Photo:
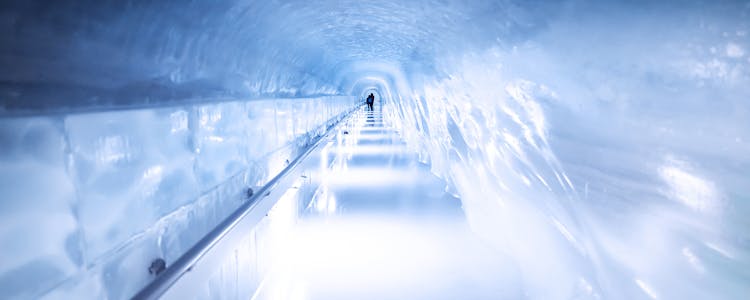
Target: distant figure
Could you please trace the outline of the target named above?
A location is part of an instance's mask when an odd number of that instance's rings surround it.
[[[366,101],[366,105],[367,104],[370,111],[374,111],[373,107],[374,101],[374,95],[372,93],[367,97]]]

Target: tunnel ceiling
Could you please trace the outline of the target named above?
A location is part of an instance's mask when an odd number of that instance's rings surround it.
[[[4,1],[2,8],[0,63],[4,70],[0,83],[4,110],[12,112],[33,112],[159,105],[192,102],[269,97],[295,97],[347,93],[363,77],[383,76],[383,70],[401,70],[410,76],[438,73],[433,64],[440,55],[500,41],[508,43],[535,30],[545,18],[531,15],[550,14],[555,5],[521,1],[478,1],[468,5],[459,1],[224,1]],[[363,66],[376,66],[372,71]]]

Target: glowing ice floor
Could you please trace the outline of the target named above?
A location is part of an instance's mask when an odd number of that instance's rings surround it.
[[[445,193],[445,183],[429,172],[429,167],[419,163],[416,154],[409,152],[396,131],[384,125],[380,112],[369,112],[361,110],[339,132],[338,138],[311,155],[307,160],[320,160],[320,184],[304,215],[289,232],[281,250],[276,253],[272,269],[253,298],[258,299],[484,299],[519,298],[521,294],[516,269],[505,256],[493,250],[471,232],[461,209],[460,200]]]

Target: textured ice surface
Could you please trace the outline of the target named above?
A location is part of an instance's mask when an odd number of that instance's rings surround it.
[[[373,89],[385,103],[386,119],[402,130],[402,136],[462,200],[473,229],[512,257],[521,272],[523,293],[532,299],[602,298],[607,299],[731,299],[750,294],[750,224],[747,217],[750,209],[750,5],[741,1],[684,1],[680,3],[645,1],[425,1],[195,1],[24,1],[0,3],[0,82],[2,207],[0,288],[6,295],[34,296],[69,277],[52,296],[64,297],[78,290],[118,299],[146,280],[147,275],[96,259],[138,265],[128,258],[161,254],[174,258],[191,243],[178,233],[209,226],[195,212],[213,220],[222,217],[227,206],[210,204],[229,200],[234,188],[205,190],[221,182],[238,188],[259,178],[230,177],[240,170],[278,170],[294,151],[281,147],[307,130],[305,111],[325,111],[312,128],[335,113],[331,104],[285,107],[290,102],[226,102],[226,110],[200,104],[212,101],[361,94]],[[148,228],[162,228],[170,238],[158,240],[158,230],[140,239],[151,246],[109,254],[109,248]],[[187,201],[181,196],[196,191],[205,194],[188,209],[179,209],[169,217],[185,221],[153,224]],[[124,108],[145,109],[59,116],[52,113],[108,110]],[[276,148],[283,153],[257,164],[253,159]],[[100,278],[91,274],[127,274]]]
[[[748,228],[747,218],[750,180],[749,165],[750,110],[748,60],[736,58],[740,51],[727,50],[738,40],[747,48],[746,23],[736,18],[749,15],[747,4],[732,13],[731,6],[711,6],[707,12],[687,7],[612,5],[583,6],[571,4],[543,31],[511,49],[499,46],[457,56],[439,64],[450,75],[415,87],[411,97],[391,99],[387,120],[398,124],[411,146],[420,151],[436,172],[449,180],[461,198],[473,227],[500,248],[509,250],[524,276],[524,287],[530,298],[643,298],[666,299],[737,298],[750,292]]]
[[[0,120],[3,144],[0,173],[3,193],[1,238],[3,259],[0,265],[0,285],[4,294],[12,298],[38,297],[59,286],[47,296],[67,298],[66,290],[84,297],[128,298],[150,278],[147,269],[153,259],[160,257],[171,263],[242,202],[246,188],[261,186],[273,176],[313,138],[357,104],[355,97],[322,97],[318,98],[261,100],[246,102],[231,102],[168,108],[128,110],[35,117],[8,118]]]

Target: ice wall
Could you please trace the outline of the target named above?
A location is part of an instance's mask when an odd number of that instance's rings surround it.
[[[29,252],[61,266],[47,269],[48,263],[31,263],[20,274],[49,274],[43,278],[67,278],[108,247],[62,254],[59,244],[75,250],[87,237],[77,220],[92,220],[91,234],[118,242],[138,228],[120,227],[121,212],[154,204],[146,200],[135,207],[105,206],[95,213],[79,214],[81,197],[124,199],[128,195],[148,198],[160,175],[187,173],[198,184],[187,189],[203,190],[202,182],[220,182],[243,163],[235,147],[257,145],[233,134],[270,123],[270,110],[247,118],[257,121],[215,126],[208,108],[203,140],[193,138],[199,133],[171,133],[172,123],[183,119],[174,107],[187,107],[188,126],[201,123],[196,107],[224,100],[240,108],[218,111],[230,115],[244,106],[239,100],[354,95],[374,88],[386,103],[387,119],[399,126],[405,138],[461,198],[476,231],[516,259],[529,299],[601,298],[608,299],[737,298],[750,293],[749,213],[750,115],[750,6],[747,2],[690,0],[678,3],[645,1],[381,1],[149,1],[23,1],[0,3],[0,89],[3,138],[3,220],[2,231],[3,250],[16,259],[2,261],[3,271],[19,266]],[[139,149],[140,142],[161,147],[139,165],[117,170],[123,179],[89,165],[97,157],[109,157],[111,164],[142,155],[117,149]],[[112,275],[106,285],[95,276],[65,288],[101,291],[111,298],[124,297],[114,285],[132,283]],[[37,291],[36,282],[2,271],[2,291]],[[106,130],[137,131],[138,142],[98,135]],[[131,217],[141,227],[157,219],[160,210]],[[109,127],[107,114],[128,114],[127,119]],[[24,244],[31,235],[59,249]],[[266,141],[289,140],[284,130],[264,136]],[[164,210],[182,205],[177,198],[164,197]],[[118,187],[131,188],[101,196],[99,187]],[[148,169],[162,156],[170,159],[161,169]],[[180,145],[178,134],[186,134],[192,154]],[[292,122],[292,113],[276,117],[273,122]],[[235,137],[215,139],[211,128]],[[27,225],[29,219],[41,220],[35,232]],[[243,145],[212,150],[213,145],[229,143]],[[185,193],[177,180],[173,195]],[[203,162],[220,158],[217,166]]]
[[[316,137],[360,103],[357,98],[341,96],[299,99],[276,99],[145,109],[0,119],[2,147],[0,175],[3,190],[1,243],[0,286],[5,297],[62,299],[72,297],[122,299],[130,297],[153,277],[148,270],[153,259],[161,258],[170,264],[247,199],[247,189],[262,186],[282,169]]]
[[[703,299],[707,298],[738,299],[750,293],[750,249],[747,220],[750,179],[747,167],[750,162],[750,59],[747,55],[750,4],[685,2],[680,5],[635,2],[626,4],[571,2],[558,12],[545,29],[510,47],[496,46],[446,57],[437,67],[447,75],[412,86],[392,100],[388,119],[399,124],[408,140],[432,165],[433,171],[448,179],[462,198],[467,215],[477,231],[516,259],[527,295],[533,299]]]

